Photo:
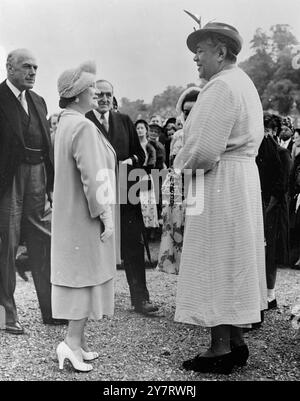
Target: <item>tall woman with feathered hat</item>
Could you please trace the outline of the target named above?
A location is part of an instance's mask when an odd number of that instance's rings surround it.
[[[207,80],[184,126],[184,145],[174,162],[174,167],[181,170],[189,169],[193,174],[189,185],[196,187],[196,198],[187,199],[186,219],[184,241],[179,274],[175,317],[177,321],[211,328],[211,344],[209,348],[195,357],[182,362],[185,369],[200,372],[230,373],[235,365],[245,365],[249,354],[248,347],[244,342],[242,329],[260,320],[260,311],[266,308],[266,285],[263,222],[259,176],[255,158],[264,135],[262,106],[255,86],[248,76],[236,66],[236,60],[242,46],[242,40],[236,28],[224,23],[212,22],[188,35],[187,46],[193,52],[200,78]]]

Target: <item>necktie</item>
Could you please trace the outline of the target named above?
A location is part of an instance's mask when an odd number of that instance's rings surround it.
[[[24,92],[20,92],[19,96],[18,94],[18,99],[20,102],[23,108],[28,115],[28,107],[25,96],[25,92],[23,91]]]
[[[106,132],[108,132],[109,128],[107,120],[105,118],[104,114],[101,114],[100,119],[100,121],[103,127],[105,128]]]

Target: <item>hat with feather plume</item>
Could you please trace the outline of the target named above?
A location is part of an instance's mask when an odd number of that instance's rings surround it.
[[[187,39],[187,46],[193,53],[197,53],[197,45],[206,35],[211,33],[218,34],[224,37],[231,39],[234,49],[234,53],[236,57],[241,50],[243,42],[242,38],[236,28],[228,24],[220,22],[216,22],[212,21],[208,23],[202,27],[201,22],[201,17],[195,14],[193,14],[186,10],[183,10],[198,23],[199,27],[198,30],[194,28],[194,32],[189,35]]]
[[[76,96],[81,93],[91,85],[95,83],[96,75],[96,63],[93,61],[89,61],[82,63],[79,67],[71,69],[66,70],[59,76],[57,84],[58,91],[60,98],[71,98]]]

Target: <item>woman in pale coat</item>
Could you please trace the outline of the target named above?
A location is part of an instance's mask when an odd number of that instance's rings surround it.
[[[90,371],[93,365],[85,363],[98,357],[98,353],[89,351],[84,335],[84,328],[88,318],[101,319],[103,315],[112,315],[114,310],[114,281],[116,262],[116,252],[114,231],[115,175],[116,160],[113,148],[92,122],[85,118],[85,113],[98,107],[95,83],[95,66],[91,63],[87,63],[75,69],[65,71],[58,79],[58,89],[60,97],[60,107],[65,109],[60,118],[55,138],[55,174],[53,208],[51,263],[52,301],[53,317],[69,320],[68,330],[64,341],[57,346],[59,368],[63,369],[64,360],[68,359],[77,371]]]
[[[208,350],[183,363],[184,369],[202,372],[230,373],[235,365],[245,365],[249,354],[247,346],[244,342],[242,328],[260,320],[260,311],[267,308],[263,222],[259,177],[255,157],[264,135],[262,108],[257,91],[248,76],[234,64],[242,45],[242,40],[237,30],[229,25],[216,22],[212,22],[190,34],[187,40],[188,47],[195,55],[194,60],[197,64],[200,77],[208,81],[202,90],[186,122],[184,129],[184,145],[174,161],[174,167],[181,170],[188,169],[193,173],[188,190],[184,242],[179,275],[175,317],[176,321],[203,326],[211,328],[211,345]],[[192,198],[191,185],[197,194]]]

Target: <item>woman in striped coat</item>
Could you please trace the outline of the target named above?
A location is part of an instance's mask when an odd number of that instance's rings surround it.
[[[200,77],[208,81],[200,94],[186,122],[184,129],[184,145],[174,161],[174,167],[191,174],[188,189],[185,232],[178,284],[175,321],[203,326],[211,328],[211,346],[207,351],[183,363],[184,369],[202,372],[230,373],[235,365],[245,365],[249,352],[243,338],[242,329],[260,320],[260,311],[266,308],[266,287],[263,222],[259,175],[255,158],[264,135],[262,108],[257,91],[248,76],[235,65],[236,57],[241,49],[242,40],[237,30],[227,24],[212,22],[192,33],[187,40],[188,47],[195,55],[194,60],[197,64]],[[193,198],[192,189],[193,185],[197,192]]]

